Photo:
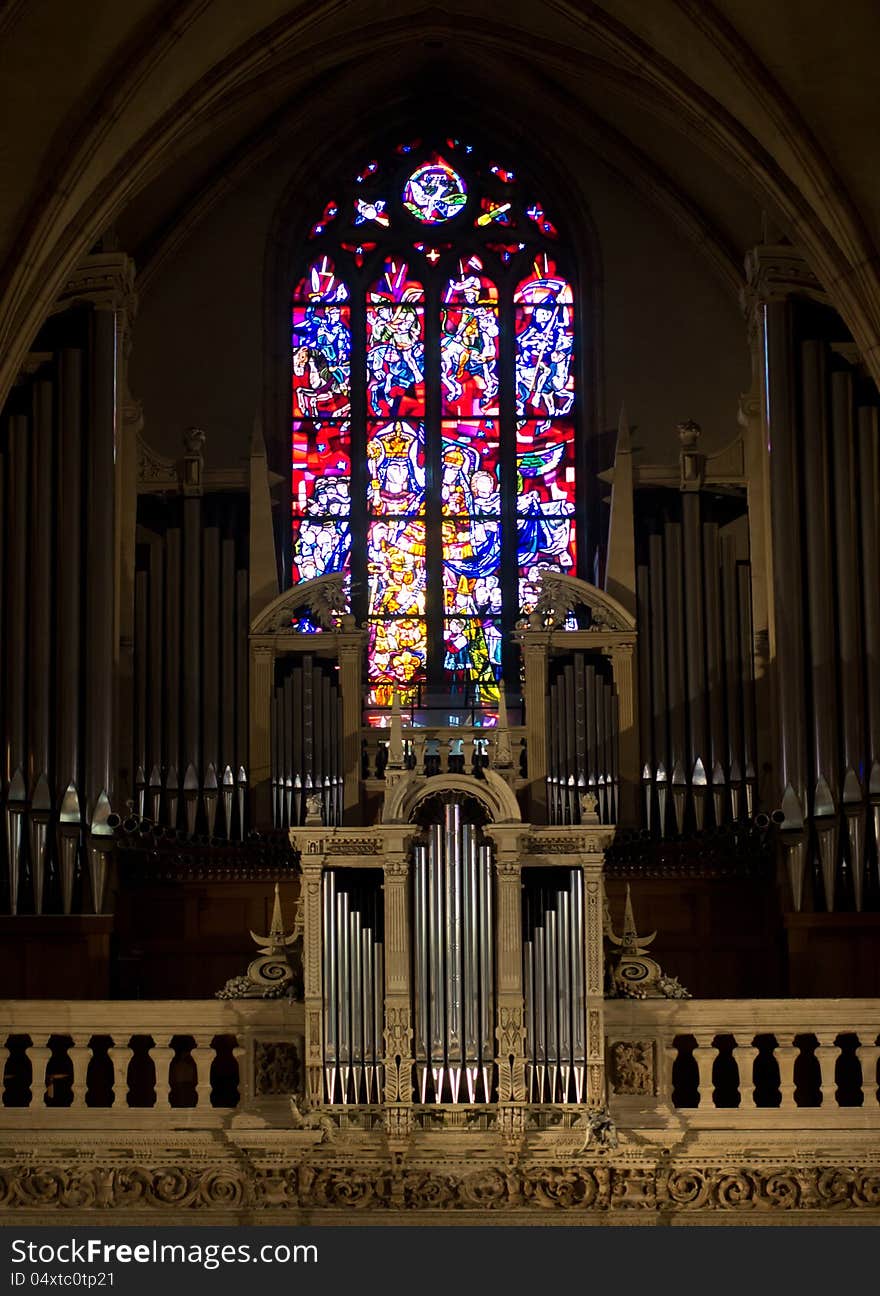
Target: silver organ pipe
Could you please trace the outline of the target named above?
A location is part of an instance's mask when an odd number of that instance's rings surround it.
[[[329,868],[323,877],[323,964],[324,1070],[325,1100],[332,1104],[368,1104],[382,1101],[383,1083],[381,1060],[384,1052],[384,964],[380,912],[380,880],[374,875],[367,877]]]
[[[535,1102],[582,1103],[585,1091],[586,1041],[586,1016],[583,945],[584,923],[583,881],[580,869],[553,871],[553,880],[525,878],[523,943],[526,1039],[526,1071],[529,1100]]]
[[[272,704],[272,757],[273,821],[276,829],[303,824],[309,811],[308,797],[317,798],[321,823],[329,826],[340,824],[342,815],[341,696],[334,664],[303,653],[302,658],[282,658],[277,662]]]
[[[664,520],[641,540],[642,560],[637,572],[637,598],[640,635],[639,703],[644,822],[656,836],[704,829],[709,790],[716,828],[753,812],[756,778],[754,674],[751,613],[751,573],[749,563],[738,558],[736,531],[703,515],[712,511],[715,504],[693,493],[677,504],[670,499],[668,511],[683,520]]]
[[[606,664],[586,653],[576,651],[571,658],[552,662],[549,684],[549,708],[547,798],[549,818],[552,823],[577,824],[581,817],[581,794],[588,792],[596,796],[599,819],[606,824],[615,822],[618,809],[619,751],[618,699]]]
[[[465,820],[462,803],[454,800],[443,807],[443,822],[429,825],[424,840],[413,848],[413,1013],[417,1103],[486,1102],[492,1099],[494,1048],[493,910],[492,899],[491,847],[480,842],[478,828]]]

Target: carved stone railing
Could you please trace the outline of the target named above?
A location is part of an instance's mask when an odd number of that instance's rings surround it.
[[[273,1096],[288,1095],[300,1086],[299,1060],[303,1054],[303,1006],[280,1001],[82,1001],[7,1001],[0,1006],[0,1048],[3,1062],[0,1128],[149,1128],[184,1119],[188,1129],[223,1125],[232,1111],[258,1107]]]
[[[880,1049],[880,1001],[875,999],[757,1000],[618,1000],[605,1003],[606,1050],[610,1104],[614,1119],[623,1127],[641,1127],[674,1122],[675,1127],[739,1130],[758,1128],[781,1130],[820,1125],[846,1129],[880,1128],[880,1093],[878,1089]]]
[[[225,1124],[233,1113],[259,1112],[268,1125],[288,1126],[287,1096],[302,1089],[304,1005],[280,1001],[7,1001],[0,1006],[0,1048],[4,1054],[0,1128],[154,1128],[184,1119],[188,1128],[210,1128]],[[605,1001],[606,1052],[610,1111],[620,1129],[796,1130],[805,1126],[849,1130],[880,1129],[880,1003],[876,1000],[615,1000]]]
[[[404,768],[427,774],[471,773],[476,769],[489,768],[502,772],[506,769],[511,772],[516,785],[525,777],[526,746],[525,727],[507,728],[508,747],[502,753],[498,752],[498,731],[490,728],[425,726],[403,729]],[[368,781],[383,778],[388,759],[389,729],[368,728],[362,731],[362,777]]]

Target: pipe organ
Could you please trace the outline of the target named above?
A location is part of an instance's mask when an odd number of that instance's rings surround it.
[[[312,814],[322,823],[334,825],[342,823],[344,807],[344,780],[342,742],[343,721],[341,696],[334,664],[307,653],[294,657],[281,657],[276,660],[272,707],[272,802],[274,827],[283,828],[311,821]]]
[[[121,601],[117,578],[124,538],[125,472],[124,343],[133,306],[131,263],[125,255],[98,253],[72,275],[54,313],[45,324],[0,418],[0,735],[4,752],[0,781],[4,908],[14,915],[104,911],[113,807],[126,778],[126,760],[120,760],[115,717],[121,658],[115,632]]]
[[[247,497],[234,491],[202,491],[202,440],[190,435],[191,448],[183,460],[184,487],[142,495],[139,508],[134,595],[134,781],[137,812],[169,833],[243,840],[247,824],[247,665],[248,586],[247,555],[240,539],[247,523]]]
[[[552,659],[549,689],[549,705],[547,801],[550,823],[569,824],[581,822],[581,798],[586,794],[596,798],[601,823],[617,823],[619,804],[619,700],[608,662],[599,655],[576,652],[566,659]]]
[[[734,500],[711,496],[709,492],[667,493],[645,502],[637,572],[637,612],[640,631],[640,702],[639,723],[642,775],[642,822],[657,837],[722,826],[742,818],[751,818],[757,809],[758,758],[756,748],[755,692],[750,565],[744,553],[743,517]]]

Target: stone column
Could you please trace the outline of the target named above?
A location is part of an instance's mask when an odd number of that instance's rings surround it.
[[[547,725],[546,710],[547,676],[550,635],[546,631],[523,631],[520,637],[524,663],[525,683],[525,711],[529,792],[529,812],[531,821],[537,824],[547,823],[547,796],[546,787],[547,765]]]
[[[322,874],[325,858],[302,856],[301,906],[303,921],[304,993],[305,1021],[305,1095],[307,1107],[322,1105],[324,1098],[323,1086],[322,957]]]
[[[492,826],[486,832],[495,841],[495,897],[496,1039],[497,1043],[498,1095],[500,1102],[526,1101],[524,1040],[525,1036],[522,952],[522,919],[520,845],[521,827]]]
[[[385,1105],[397,1104],[412,1105],[413,1085],[409,917],[409,840],[413,830],[408,824],[388,831],[384,866],[385,1052]],[[390,1117],[397,1133],[402,1133],[399,1117]]]
[[[337,634],[340,688],[342,699],[343,722],[342,727],[342,763],[344,780],[343,823],[347,825],[357,823],[360,798],[361,727],[362,717],[362,679],[365,636],[362,632]]]
[[[587,1067],[586,1100],[590,1108],[603,1108],[606,1104],[604,1029],[604,979],[602,853],[588,854],[581,862],[584,882],[584,947],[585,993],[587,1017],[587,1039],[586,1062]]]

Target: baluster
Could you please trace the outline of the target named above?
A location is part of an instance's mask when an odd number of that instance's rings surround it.
[[[231,1051],[231,1056],[235,1059],[238,1075],[239,1106],[242,1104],[243,1093],[244,1089],[244,1080],[241,1059],[246,1055],[246,1049],[242,1045],[238,1044]],[[250,1096],[253,1100],[253,1077],[251,1076],[250,1088],[251,1090]]]
[[[661,1060],[661,1072],[658,1085],[658,1098],[671,1106],[673,1093],[673,1067],[679,1055],[679,1050],[670,1041],[658,1049],[658,1056]]]
[[[81,1109],[86,1107],[87,1087],[87,1074],[92,1055],[92,1050],[89,1045],[91,1037],[87,1035],[85,1044],[78,1043],[77,1038],[73,1037],[68,1052],[72,1067],[72,1075],[71,1090],[72,1094],[71,1109]]]
[[[426,774],[425,763],[427,740],[424,732],[416,732],[413,739],[413,745],[415,753],[415,772],[422,776]]]
[[[170,1080],[170,1068],[175,1052],[171,1047],[154,1045],[148,1050],[155,1067],[155,1109],[166,1110],[170,1108],[171,1087]]]
[[[877,1104],[877,1063],[880,1056],[880,1046],[873,1044],[864,1044],[860,1042],[855,1051],[855,1055],[860,1063],[862,1076],[862,1083],[863,1107],[868,1108]],[[871,1029],[858,1032],[860,1041],[865,1038],[870,1039],[875,1032]]]
[[[195,1042],[190,1054],[196,1069],[196,1083],[197,1107],[204,1109],[210,1107],[212,1090],[211,1077],[211,1068],[215,1055],[215,1051],[212,1045],[213,1035],[195,1034]]]
[[[52,1049],[46,1046],[38,1046],[31,1044],[26,1050],[26,1055],[30,1061],[32,1070],[30,1107],[45,1105],[46,1089],[46,1074],[49,1061],[52,1055]]]
[[[737,1066],[739,1079],[738,1084],[740,1099],[740,1109],[756,1107],[755,1094],[755,1088],[753,1074],[754,1063],[759,1051],[752,1042],[741,1044],[736,1040],[732,1053]]]
[[[9,1070],[9,1065],[11,1057],[11,1050],[8,1045],[9,1031],[5,1029],[0,1037],[4,1041],[2,1047],[2,1091],[0,1091],[0,1105],[5,1095],[8,1080]]]
[[[783,1036],[777,1031],[776,1036],[778,1042],[775,1054],[779,1070],[780,1110],[796,1110],[795,1095],[795,1067],[800,1054],[800,1048],[794,1042],[795,1036],[791,1036],[791,1044],[781,1044]]]
[[[838,1046],[834,1043],[824,1044],[820,1040],[814,1054],[820,1066],[820,1079],[822,1099],[822,1107],[827,1109],[836,1107],[836,1094],[835,1065],[839,1052]]]
[[[115,1042],[107,1051],[107,1055],[113,1067],[113,1107],[122,1107],[127,1105],[128,1083],[128,1071],[133,1055],[133,1050],[129,1044],[116,1046]]]
[[[712,1071],[717,1052],[713,1043],[716,1032],[698,1032],[693,1032],[697,1042],[693,1055],[698,1067],[699,1083],[699,1105],[703,1110],[714,1107]]]

